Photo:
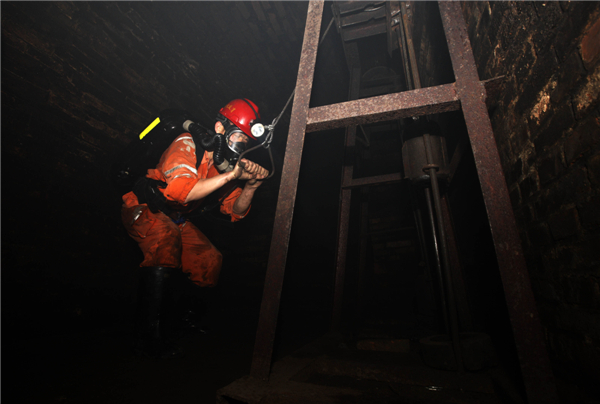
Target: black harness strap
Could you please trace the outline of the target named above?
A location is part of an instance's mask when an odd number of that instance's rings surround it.
[[[132,190],[138,199],[140,204],[146,203],[153,213],[160,211],[169,216],[177,212],[170,208],[166,198],[159,188],[163,189],[167,187],[167,183],[163,181],[153,179],[146,177],[141,177],[135,183]],[[199,210],[201,215],[204,215],[223,203],[223,202],[237,186],[235,183],[222,197],[218,198],[216,192],[208,196],[203,207]],[[198,169],[202,161],[205,150],[202,148],[199,134],[191,134],[196,147],[196,169]]]
[[[167,200],[163,193],[158,188],[166,188],[167,183],[146,177],[141,177],[136,182],[132,190],[136,196],[140,204],[146,203],[153,213],[161,211],[168,216],[175,212],[168,206]]]
[[[205,151],[202,147],[202,145],[199,133],[195,132],[196,133],[191,133],[193,141],[194,141],[196,149],[196,169],[198,169],[201,163]]]

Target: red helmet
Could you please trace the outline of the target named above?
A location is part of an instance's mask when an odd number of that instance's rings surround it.
[[[259,119],[260,121],[259,108],[253,102],[247,99],[235,99],[222,108],[219,113],[230,121],[249,137],[254,140],[261,136],[264,131],[264,126],[262,132],[256,128],[252,128],[256,124],[260,124]]]

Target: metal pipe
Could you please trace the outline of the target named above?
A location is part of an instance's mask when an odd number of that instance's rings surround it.
[[[405,39],[407,44],[407,49],[409,53],[409,60],[411,64],[412,77],[414,88],[417,89],[421,88],[421,83],[417,65],[416,56],[414,49],[411,32],[410,31],[408,21],[408,15],[406,2],[401,2],[402,18],[405,35]]]
[[[441,204],[443,216],[443,221],[445,228],[446,240],[448,247],[450,266],[453,282],[453,288],[456,298],[459,325],[461,332],[470,332],[474,331],[468,301],[466,287],[462,267],[460,260],[457,242],[447,194],[441,196]]]
[[[412,78],[410,67],[410,63],[408,57],[408,53],[405,35],[404,27],[404,23],[402,18],[398,18],[399,25],[398,30],[399,36],[398,40],[401,42],[400,50],[403,62],[403,65],[405,73],[405,77],[408,89],[411,90],[415,88]]]
[[[430,223],[432,234],[434,250],[436,261],[435,260],[437,276],[439,281],[441,300],[442,312],[444,323],[444,333],[449,333],[450,331],[447,308],[444,284],[444,279],[442,274],[441,263],[435,220],[431,198],[430,189],[426,187],[424,192],[429,215]]]
[[[366,268],[366,260],[368,244],[368,240],[371,238],[369,231],[368,204],[368,187],[361,188],[361,214],[360,233],[361,237],[360,246],[357,293],[357,317],[362,322],[365,316],[364,310],[365,298]]]
[[[433,157],[429,133],[424,133],[423,138],[428,165],[424,169],[430,176],[435,211],[437,219],[438,230],[440,237],[440,244],[442,253],[443,267],[443,272],[447,289],[449,315],[450,319],[450,328],[454,350],[459,372],[464,372],[464,366],[462,356],[458,326],[457,310],[449,264],[448,251],[446,243],[439,189],[436,170],[440,168],[433,164]]]
[[[424,232],[421,210],[416,200],[413,192],[410,193],[413,207],[413,214],[417,231],[417,236],[419,240],[421,253],[424,263],[426,270],[430,271],[431,267],[427,249],[426,246],[426,238]]]
[[[453,346],[459,371],[464,373],[464,368],[460,344],[456,306],[451,278],[448,255],[445,237],[437,176],[436,170],[440,167],[433,167],[433,157],[429,135],[426,133],[423,137],[428,168],[424,169],[430,176],[434,202],[435,211],[437,218],[439,237],[443,263],[443,271],[445,282],[447,288],[448,312],[450,320],[450,333],[452,337]],[[421,83],[411,33],[409,27],[408,14],[406,2],[401,2],[402,20],[402,28],[404,32],[404,38],[406,42],[411,69],[412,79],[415,89],[421,89]],[[447,318],[446,321],[446,329],[448,330]],[[436,228],[432,223],[432,229]],[[437,259],[439,260],[439,250]]]

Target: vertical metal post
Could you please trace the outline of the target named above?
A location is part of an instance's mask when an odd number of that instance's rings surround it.
[[[401,2],[402,18],[404,35],[407,47],[406,48],[409,54],[409,60],[411,65],[411,69],[414,88],[421,88],[421,84],[420,77],[417,65],[416,57],[413,44],[408,15],[407,2]]]
[[[276,213],[261,307],[250,375],[257,378],[267,380],[269,376],[276,328],[288,248],[300,166],[303,147],[318,44],[324,3],[322,0],[309,2],[302,50],[293,105],[291,114],[290,125]]]
[[[409,90],[415,88],[415,86],[411,72],[409,59],[408,55],[409,55],[404,27],[404,23],[402,18],[400,18],[398,24],[398,29],[396,30],[396,34],[399,44],[400,51],[402,58],[403,63],[402,65],[404,70],[406,83]]]
[[[437,176],[437,170],[440,168],[433,163],[432,151],[429,133],[425,133],[423,137],[425,152],[428,165],[423,169],[430,175],[431,188],[433,196],[434,208],[436,214],[442,254],[443,272],[446,288],[448,303],[448,308],[450,323],[450,333],[452,337],[453,348],[459,372],[464,372],[464,367],[459,336],[457,312],[452,278],[450,269],[445,231],[444,228]]]
[[[444,194],[441,199],[442,214],[448,248],[450,267],[452,274],[453,286],[456,296],[456,301],[460,328],[462,332],[469,332],[473,331],[472,319],[469,307],[463,273],[458,251],[452,217],[450,211],[447,194]]]
[[[367,250],[370,238],[368,233],[369,227],[369,210],[368,208],[369,204],[367,199],[369,194],[368,187],[362,187],[360,191],[362,200],[361,199],[360,217],[361,215],[360,232],[361,236],[360,245],[360,250],[358,274],[357,297],[357,318],[362,320],[364,316],[365,293],[366,275],[366,262]]]
[[[343,296],[345,276],[345,269],[347,249],[348,229],[349,223],[351,196],[351,189],[342,189],[340,197],[340,206],[338,226],[338,232],[336,258],[334,286],[334,298],[332,310],[332,315],[330,329],[332,331],[338,331],[341,327],[341,322],[343,303]]]
[[[427,247],[427,240],[425,234],[421,209],[418,202],[418,198],[414,190],[414,187],[410,187],[409,190],[413,214],[418,237],[421,254],[425,269],[431,278],[430,291],[432,297],[435,297],[435,289],[433,286],[433,280],[435,278],[432,274],[432,269],[429,254]],[[447,320],[444,321],[447,327]],[[443,315],[445,319],[445,310]],[[436,245],[437,241],[435,241]]]
[[[420,207],[416,203],[413,207],[413,215],[417,232],[417,236],[419,241],[421,256],[422,257],[424,266],[426,271],[431,272],[431,267],[428,252],[426,245],[426,238],[424,232],[422,216]]]
[[[450,333],[450,325],[448,319],[448,315],[444,282],[441,267],[440,251],[436,228],[435,218],[433,210],[433,205],[431,199],[431,193],[429,188],[425,188],[425,198],[428,210],[433,240],[433,244],[436,261],[436,268],[437,276],[439,280],[442,311],[444,323],[444,333]]]
[[[334,298],[330,331],[339,331],[341,324],[345,270],[350,213],[351,195],[351,189],[343,186],[352,182],[355,153],[355,149],[356,125],[346,128],[344,159],[342,171],[342,188],[340,198],[340,212],[339,216],[336,261],[336,267],[334,289]],[[350,89],[349,99],[358,99],[360,87],[360,81],[361,71],[359,67],[351,66]]]
[[[469,136],[496,252],[500,272],[523,378],[529,403],[558,403],[558,398],[534,298],[510,199],[485,102],[485,89],[479,79],[460,3],[439,1],[439,7],[456,81],[456,89],[461,101],[463,113]]]

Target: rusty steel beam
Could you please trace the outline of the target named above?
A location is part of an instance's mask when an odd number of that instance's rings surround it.
[[[547,351],[544,342],[543,333],[531,287],[530,280],[499,156],[485,102],[486,91],[479,79],[460,3],[439,1],[439,7],[456,81],[456,90],[459,95],[484,199],[497,257],[511,324],[527,396],[529,403],[559,403]]]
[[[460,163],[465,152],[469,146],[468,136],[460,137],[460,138],[452,155],[451,161],[448,167],[449,174],[448,183],[450,184]],[[500,76],[494,78],[482,81],[486,90],[486,105],[488,109],[496,102],[503,85],[505,78],[504,76]]]
[[[404,30],[405,37],[407,48],[409,55],[411,74],[412,79],[415,90],[416,89],[422,88],[414,47],[412,38],[412,34],[410,25],[409,20],[412,15],[412,13],[409,7],[405,1],[400,2],[401,8],[401,16],[402,20],[400,29]]]
[[[439,86],[415,90],[346,102],[320,107],[310,108],[306,133],[369,123],[394,120],[402,118],[432,114],[458,110],[460,106],[459,100],[453,83]]]
[[[386,1],[386,16],[387,38],[387,47],[389,56],[391,57],[394,50],[398,48],[398,43],[394,40],[396,35],[397,26],[399,21],[396,16],[400,13],[400,7],[398,1]]]
[[[299,173],[310,99],[324,3],[323,0],[309,2],[303,45],[290,121],[289,132],[276,211],[272,238],[255,343],[250,375],[265,380],[269,377],[282,288],[286,262]]]

